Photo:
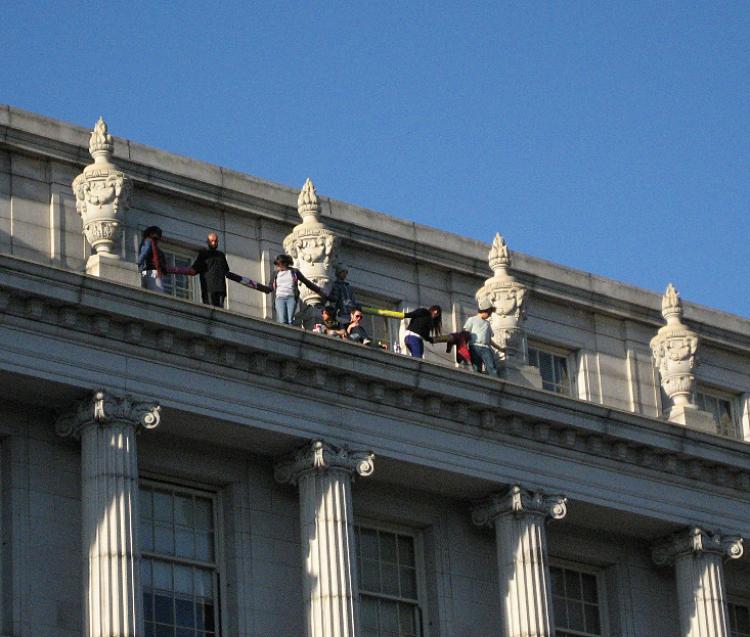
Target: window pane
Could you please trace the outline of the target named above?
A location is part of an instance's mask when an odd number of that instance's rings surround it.
[[[598,606],[586,604],[584,605],[585,625],[586,623],[585,630],[590,633],[599,634],[600,632],[599,611]]]
[[[564,597],[553,596],[553,601],[554,613],[555,627],[568,627],[567,610]]]
[[[154,534],[155,538],[154,547],[156,552],[170,555],[174,555],[174,541],[173,528],[170,526],[166,526],[157,524],[154,528]]]
[[[417,594],[416,586],[416,570],[411,568],[400,568],[400,593],[401,597],[415,599]]]
[[[565,596],[569,599],[574,599],[579,600],[581,597],[580,574],[575,571],[565,570]]]
[[[213,561],[213,533],[209,532],[197,532],[195,536],[195,558],[204,561]]]
[[[580,630],[584,630],[583,608],[581,603],[568,601],[568,610],[569,628]]]
[[[191,528],[177,527],[175,533],[175,541],[176,549],[175,554],[182,557],[191,558],[195,557],[196,552],[193,531]]]
[[[377,534],[375,531],[367,529],[360,529],[358,536],[358,544],[362,558],[378,559]]]
[[[396,536],[389,533],[379,533],[380,557],[381,561],[389,562],[395,564],[397,561]]]
[[[362,559],[361,574],[362,588],[367,591],[374,592],[381,592],[379,569],[379,563],[373,560]]]
[[[159,492],[154,492],[153,497],[153,508],[154,518],[159,521],[167,522],[171,524],[172,520],[172,499],[170,494]]]
[[[583,595],[582,600],[593,603],[597,603],[597,585],[596,576],[589,574],[581,574]]]
[[[153,542],[153,527],[149,520],[141,520],[140,527],[140,534],[139,539],[141,543],[141,547],[143,551],[152,551],[154,547]]]
[[[194,604],[192,600],[184,599],[178,599],[175,601],[176,609],[176,624],[179,626],[192,627],[195,625],[194,610]]]
[[[170,624],[174,624],[174,606],[172,597],[158,594],[154,596],[154,613],[156,622]]]
[[[398,546],[399,562],[401,566],[415,566],[414,543],[412,538],[404,536],[398,536]]]
[[[172,568],[170,564],[159,561],[153,561],[153,583],[155,588],[163,590],[172,590]]]
[[[377,600],[363,595],[361,602],[361,611],[363,628],[377,631],[378,627],[378,604]]]
[[[381,600],[380,603],[380,613],[381,631],[387,631],[398,633],[398,606],[396,602]]]
[[[152,518],[153,516],[153,507],[152,492],[142,487],[139,492],[139,501],[140,513],[141,517]]]
[[[153,598],[151,593],[149,592],[143,594],[143,601],[144,617],[145,621],[149,621],[153,620]]]
[[[381,563],[382,583],[382,592],[389,595],[399,596],[399,586],[398,569],[395,564]]]
[[[203,498],[195,498],[195,528],[207,530],[213,528],[212,505],[211,501]]]
[[[416,609],[415,606],[408,604],[400,603],[398,607],[399,615],[399,623],[401,635],[410,637],[416,635],[416,624],[415,613]]]
[[[175,565],[174,570],[174,592],[192,595],[193,591],[192,583],[193,579],[192,568],[187,566]]]
[[[180,496],[176,496],[174,500],[175,508],[175,523],[180,525],[189,526],[193,526],[193,502],[191,497]]]

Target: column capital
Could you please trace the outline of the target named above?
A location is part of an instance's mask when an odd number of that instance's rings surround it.
[[[744,554],[743,538],[736,536],[723,536],[716,532],[707,531],[698,527],[691,527],[661,540],[652,547],[652,559],[658,565],[672,565],[678,557],[703,553],[712,553],[728,559],[738,559]]]
[[[160,423],[160,407],[157,403],[150,401],[138,401],[131,396],[117,397],[104,390],[96,390],[88,397],[78,402],[69,410],[58,417],[55,424],[56,433],[61,436],[79,438],[83,429],[90,425],[103,425],[119,423],[130,424],[136,428],[153,429]]]
[[[374,454],[368,451],[358,450],[352,450],[345,447],[340,448],[321,440],[314,440],[278,462],[274,471],[275,478],[278,482],[296,484],[301,476],[310,472],[332,470],[346,471],[350,476],[356,474],[363,477],[371,475],[374,470]]]
[[[524,489],[518,485],[514,485],[505,492],[493,495],[476,505],[472,510],[472,521],[478,526],[493,526],[495,520],[502,515],[512,514],[516,516],[527,515],[536,515],[557,520],[564,518],[567,512],[567,497],[560,495],[551,495],[538,491],[534,492]]]

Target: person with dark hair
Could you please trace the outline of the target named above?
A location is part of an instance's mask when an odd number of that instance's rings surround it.
[[[329,305],[326,306],[321,309],[321,318],[322,322],[320,331],[324,334],[328,335],[337,336],[340,338],[346,338],[346,331],[342,326],[335,318],[335,311],[333,307]]]
[[[291,324],[293,319],[300,294],[298,284],[302,283],[325,299],[329,298],[324,291],[304,276],[298,269],[293,267],[293,260],[291,256],[284,254],[279,254],[274,261],[276,269],[272,277],[271,285],[267,286],[246,277],[238,277],[241,284],[265,293],[273,293],[277,321],[286,324]]]
[[[143,231],[137,262],[141,275],[141,285],[148,290],[164,293],[163,278],[164,274],[188,274],[188,268],[176,268],[167,266],[163,252],[159,249],[158,244],[162,237],[162,230],[157,226],[150,226]]]
[[[442,330],[442,311],[440,305],[433,305],[429,308],[418,308],[412,311],[403,314],[404,318],[411,318],[405,333],[404,342],[412,357],[423,358],[424,352],[424,339],[432,343],[435,336],[440,335]]]

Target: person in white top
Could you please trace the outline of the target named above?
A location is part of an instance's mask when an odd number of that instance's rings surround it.
[[[466,320],[463,329],[471,333],[469,347],[472,363],[474,370],[481,373],[483,367],[486,374],[498,375],[495,357],[491,345],[499,346],[493,340],[493,332],[488,319],[494,309],[488,299],[480,299],[478,313]]]
[[[299,283],[302,283],[317,293],[325,299],[329,296],[320,288],[306,277],[297,269],[293,267],[293,258],[285,253],[277,256],[274,262],[276,270],[273,274],[270,287],[246,277],[237,277],[239,283],[265,293],[274,293],[274,305],[276,312],[276,318],[279,323],[291,324],[295,313],[297,302],[299,298]]]

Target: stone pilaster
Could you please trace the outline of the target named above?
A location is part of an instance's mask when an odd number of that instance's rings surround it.
[[[303,589],[307,619],[307,637],[358,637],[358,596],[351,493],[351,482],[355,475],[370,476],[374,469],[374,456],[371,452],[341,449],[321,441],[314,441],[297,451],[293,456],[278,463],[275,470],[276,481],[298,485],[300,497],[300,520],[304,574]]]
[[[674,565],[678,600],[681,637],[729,637],[723,566],[723,559],[739,559],[743,553],[743,539],[735,536],[722,537],[717,533],[710,533],[699,528],[690,528],[659,543],[653,548],[652,555],[656,565]]]
[[[488,299],[494,310],[489,319],[494,335],[493,339],[499,347],[492,346],[501,364],[498,368],[500,376],[512,382],[542,388],[542,380],[538,370],[528,364],[528,346],[523,323],[526,317],[527,288],[515,279],[510,272],[511,262],[511,253],[501,234],[496,234],[488,258],[489,265],[494,273],[476,293],[477,300],[481,305]]]
[[[662,299],[662,314],[667,324],[661,328],[650,343],[655,363],[660,373],[662,389],[672,402],[668,417],[670,421],[695,429],[710,432],[716,432],[716,424],[711,414],[698,409],[694,402],[695,377],[693,371],[698,363],[697,352],[699,341],[697,334],[688,328],[682,321],[683,312],[682,303],[678,293],[670,282]]]
[[[547,553],[546,519],[562,519],[566,513],[567,497],[527,491],[518,486],[513,486],[507,492],[493,496],[472,510],[472,519],[478,526],[495,526],[499,589],[506,637],[554,637],[549,569]]]
[[[142,596],[140,582],[140,555],[137,536],[138,524],[138,472],[135,436],[140,428],[152,429],[160,423],[160,407],[153,403],[137,402],[129,398],[116,398],[103,391],[97,391],[89,398],[80,402],[74,409],[57,420],[56,430],[59,435],[80,438],[82,447],[82,530],[84,565],[84,636],[89,637],[140,637],[143,633]]]
[[[73,181],[72,188],[76,198],[76,207],[82,221],[82,230],[93,251],[86,264],[86,272],[92,275],[134,285],[139,285],[136,265],[120,258],[118,247],[122,235],[121,228],[125,211],[129,208],[133,182],[113,164],[114,139],[108,132],[106,122],[100,117],[92,132],[89,145],[89,150],[94,162],[84,168],[82,173]]]

